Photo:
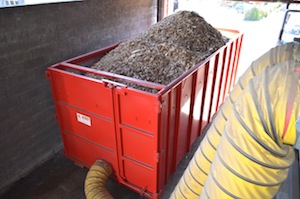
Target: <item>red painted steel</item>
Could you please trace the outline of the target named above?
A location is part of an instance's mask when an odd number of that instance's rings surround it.
[[[168,181],[169,177],[176,169],[177,164],[188,151],[195,140],[201,133],[204,126],[208,123],[234,84],[242,42],[243,34],[232,30],[220,30],[231,35],[232,39],[224,46],[204,61],[196,65],[169,84],[162,85],[93,69],[86,67],[117,46],[118,44],[83,55],[49,67],[47,71],[47,77],[50,81],[56,109],[56,117],[59,123],[64,146],[65,155],[74,161],[89,168],[96,159],[103,158],[111,163],[117,180],[122,184],[149,198],[159,198],[164,186]],[[158,89],[158,93],[150,93],[132,88],[117,82],[119,80]],[[101,80],[87,77],[86,72],[105,77]]]

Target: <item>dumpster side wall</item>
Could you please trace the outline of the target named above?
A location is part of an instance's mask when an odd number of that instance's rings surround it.
[[[45,77],[46,68],[53,64],[70,58],[117,42],[132,37],[145,30],[157,20],[156,0],[140,0],[136,1],[126,0],[86,0],[81,2],[61,3],[5,8],[0,8],[0,110],[0,141],[0,190],[19,179],[39,165],[61,149],[62,145],[59,129],[54,117],[55,112],[50,87]]]

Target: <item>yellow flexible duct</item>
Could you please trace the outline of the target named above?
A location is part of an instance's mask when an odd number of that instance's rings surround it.
[[[111,174],[112,173],[112,169],[111,167],[106,161],[102,160],[97,160],[91,167],[88,172],[85,181],[85,194],[87,199],[113,199],[113,198],[108,191],[106,186],[106,182]]]
[[[251,79],[262,72],[266,67],[278,64],[288,60],[295,60],[300,58],[300,46],[294,43],[290,43],[280,46],[278,46],[272,49],[253,62],[239,80],[237,84],[233,89],[223,104],[222,104],[204,138],[194,155],[183,175],[172,193],[170,198],[187,198],[189,199],[198,198],[202,191],[202,190],[216,153],[216,149],[218,146],[228,117],[232,110],[233,104]]]
[[[228,118],[223,135],[217,149],[217,154],[207,178],[200,199],[211,198],[273,198],[276,194],[282,182],[286,179],[290,166],[294,160],[294,153],[292,145],[296,142],[296,120],[300,112],[300,73],[295,72],[295,67],[300,67],[299,62],[291,61],[287,61],[265,70],[259,75],[252,79],[239,98],[234,104],[233,109]]]

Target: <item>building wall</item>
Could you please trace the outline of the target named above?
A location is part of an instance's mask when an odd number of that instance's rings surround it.
[[[45,72],[48,66],[73,57],[132,37],[145,30],[157,20],[157,0],[85,0],[80,2],[58,3],[41,5],[4,8],[0,8],[0,111],[0,189],[6,187],[39,165],[61,149],[62,145],[58,125],[54,118],[55,111],[49,83],[45,77]]]

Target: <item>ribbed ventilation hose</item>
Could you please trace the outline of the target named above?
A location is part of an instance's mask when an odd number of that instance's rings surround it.
[[[113,198],[108,191],[106,185],[106,183],[108,179],[112,172],[112,169],[110,165],[104,160],[97,160],[91,167],[88,172],[85,181],[85,194],[87,199],[113,199]]]
[[[200,198],[273,198],[287,177],[289,169],[294,160],[294,154],[293,147],[285,144],[294,144],[296,139],[296,128],[295,123],[300,111],[300,73],[296,73],[294,70],[298,63],[292,61],[288,61],[267,69],[262,73],[251,80],[239,98],[234,104],[233,109],[228,118],[222,137],[218,146],[216,156],[213,162],[202,192]],[[288,104],[292,102],[291,111],[287,111]],[[288,127],[285,128],[286,118],[288,118]],[[295,95],[292,99],[289,97]],[[286,115],[287,112],[292,115]],[[284,137],[285,130],[287,131]]]
[[[299,59],[300,51],[300,46],[294,43],[290,43],[280,46],[278,46],[272,49],[253,62],[246,72],[242,76],[227,98],[220,108],[214,119],[203,140],[199,146],[188,166],[176,187],[175,188],[170,198],[187,198],[189,199],[198,198],[201,193],[210,170],[215,157],[216,151],[223,133],[225,125],[230,114],[234,103],[238,98],[251,79],[261,73],[266,68],[286,61]]]

